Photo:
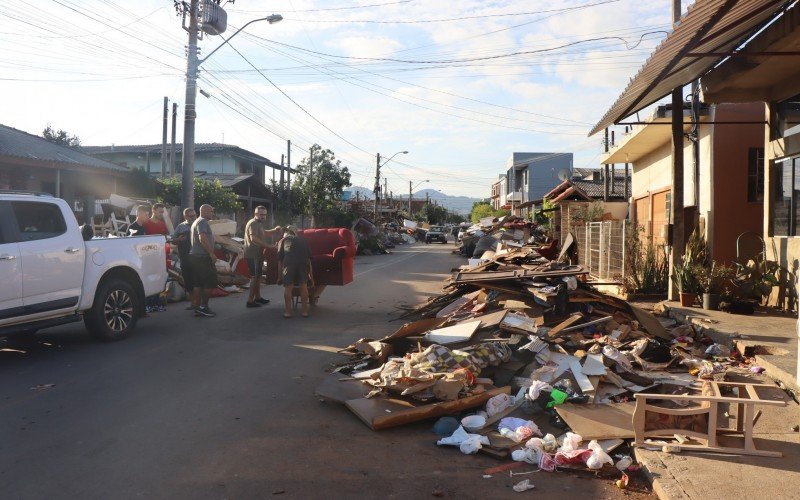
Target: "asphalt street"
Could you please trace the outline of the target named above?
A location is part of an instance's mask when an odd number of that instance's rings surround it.
[[[86,334],[81,323],[38,333],[36,343],[24,353],[16,342],[6,344],[0,355],[0,499],[80,498],[85,499],[170,498],[213,499],[263,498],[278,495],[296,498],[401,498],[439,496],[464,498],[517,497],[510,486],[528,477],[537,485],[534,492],[545,496],[622,497],[610,481],[563,473],[538,473],[510,478],[507,472],[485,479],[481,470],[499,463],[485,456],[464,456],[455,449],[437,449],[431,421],[380,432],[371,431],[343,406],[317,401],[313,392],[337,356],[334,351],[361,337],[379,338],[400,326],[391,320],[399,303],[413,304],[438,291],[449,270],[464,261],[451,253],[453,245],[416,245],[397,248],[391,255],[357,257],[355,282],[345,287],[329,287],[310,318],[282,318],[279,287],[266,287],[264,296],[273,302],[264,308],[246,309],[243,294],[211,301],[217,318],[195,318],[179,303],[140,321],[135,336],[118,343],[97,343]]]

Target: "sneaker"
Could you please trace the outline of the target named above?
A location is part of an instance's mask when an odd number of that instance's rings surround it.
[[[260,297],[256,299],[255,298],[254,302],[260,304],[265,305],[270,303],[270,300],[268,299],[264,299]]]
[[[164,305],[160,305],[155,308],[156,313],[157,312],[164,312],[167,310],[165,306]]]
[[[152,306],[147,305],[145,308],[145,313],[148,314],[154,312]]]
[[[261,307],[261,304],[255,301],[253,302],[247,302],[246,305],[247,308],[254,308]]]
[[[195,311],[195,316],[210,317],[215,317],[216,313],[212,312],[208,307],[206,307],[200,306],[202,307],[198,307]]]

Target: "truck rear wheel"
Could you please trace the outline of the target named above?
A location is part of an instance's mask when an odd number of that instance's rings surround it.
[[[137,322],[138,296],[133,286],[122,279],[114,278],[102,283],[99,288],[92,307],[85,315],[84,320],[86,326],[90,333],[99,339],[105,341],[114,341],[124,339],[131,334]]]

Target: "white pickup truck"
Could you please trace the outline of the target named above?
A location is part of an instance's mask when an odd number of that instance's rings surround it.
[[[41,329],[83,319],[88,330],[102,340],[119,340],[129,335],[144,312],[145,297],[162,292],[167,278],[164,236],[141,236],[125,238],[105,238],[85,240],[74,215],[64,200],[45,195],[0,192],[0,335],[19,333],[34,333]]]

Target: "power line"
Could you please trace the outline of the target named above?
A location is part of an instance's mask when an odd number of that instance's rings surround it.
[[[450,22],[468,20],[504,17],[512,17],[552,13],[561,13],[601,5],[617,2],[621,0],[607,0],[595,3],[557,9],[552,9],[537,11],[475,15],[450,18],[428,19],[404,20],[332,20],[310,19],[301,19],[286,17],[286,20],[301,22],[326,23],[350,23],[355,24],[359,23],[374,24],[421,24]]]

